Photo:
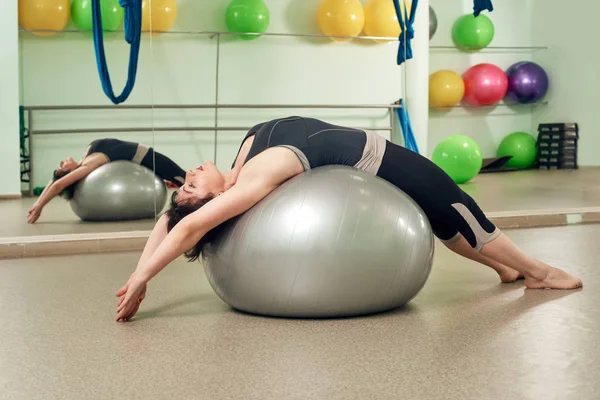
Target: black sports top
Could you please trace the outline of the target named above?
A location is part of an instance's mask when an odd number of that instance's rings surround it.
[[[117,139],[107,138],[109,139],[101,139],[91,142],[89,147],[88,154],[89,155],[93,153],[102,153],[108,158],[109,162],[121,160],[131,161],[139,164],[148,152],[149,148],[145,145],[132,142],[124,141]]]
[[[285,147],[296,153],[305,170],[322,166],[335,164],[353,166],[375,174],[380,166],[385,148],[385,139],[372,132],[330,124],[313,118],[293,117],[276,119],[258,124],[248,131],[244,139],[256,135],[244,164],[266,149],[278,146]]]

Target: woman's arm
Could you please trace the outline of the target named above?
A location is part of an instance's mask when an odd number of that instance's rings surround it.
[[[166,215],[162,215],[157,222],[145,246],[142,254],[140,258],[136,267],[136,272],[141,266],[145,264],[154,253],[159,246],[167,235],[168,234],[167,230],[168,218]]]
[[[198,210],[183,219],[180,223],[175,226],[158,247],[152,257],[136,272],[142,280],[149,281],[167,265],[192,247],[210,230],[233,217],[243,213],[249,209],[277,187],[269,182],[256,179],[251,181],[240,182],[220,196],[214,199]]]
[[[240,174],[239,182],[229,190],[186,217],[170,231],[153,254],[144,265],[140,265],[135,274],[135,281],[127,291],[125,298],[118,307],[117,320],[129,320],[137,310],[138,297],[145,288],[146,283],[156,275],[171,262],[195,245],[210,230],[224,222],[248,210],[286,180],[304,171],[296,156],[286,149],[274,148],[268,151],[269,155],[258,157],[249,162]]]
[[[254,140],[255,136],[251,136],[246,139],[242,145],[234,163],[234,165],[230,171],[229,176],[227,180],[226,189],[228,189],[236,183],[245,161],[248,155]]]
[[[116,321],[127,321],[136,314],[145,295],[147,282],[160,272],[167,265],[192,247],[211,229],[232,217],[246,211],[274,188],[257,181],[252,182],[239,183],[220,196],[214,199],[198,210],[187,216],[174,227],[165,237],[151,256],[144,262],[140,259],[138,267],[123,288],[119,289],[116,293],[118,299]]]
[[[48,203],[55,197],[60,194],[63,190],[72,184],[82,179],[93,171],[94,168],[85,165],[75,169],[63,177],[53,182],[51,181],[46,187],[32,208],[29,212],[28,219],[28,223],[34,223],[39,217],[43,208]]]
[[[54,181],[51,179],[48,183],[44,188],[40,196],[36,202],[36,204],[41,201],[39,200],[45,197],[48,196],[47,193],[50,189]]]
[[[131,276],[130,280],[135,277],[136,273],[149,259],[151,257],[167,235],[167,231],[168,217],[163,214],[157,222],[151,233],[149,238],[145,246],[142,254],[137,264],[136,269]],[[124,286],[116,291],[115,295],[120,298],[118,304],[119,306],[125,299],[124,295],[128,292],[129,280]],[[145,293],[142,292],[141,299],[143,299]]]

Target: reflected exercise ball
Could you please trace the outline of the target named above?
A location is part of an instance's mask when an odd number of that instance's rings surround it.
[[[429,105],[435,107],[451,107],[457,105],[463,98],[465,90],[465,86],[462,77],[455,72],[450,70],[439,70],[432,74],[429,79]]]
[[[429,7],[429,39],[431,40],[435,34],[437,30],[438,25],[438,21],[437,16],[434,10],[430,5]]]
[[[164,182],[150,170],[136,163],[125,161],[114,161],[97,168],[76,184],[73,197],[70,202],[71,208],[78,217],[85,221],[114,221],[152,218],[163,209],[167,198],[167,191]]]
[[[401,33],[401,29],[393,1],[385,0],[371,0],[364,6],[365,19],[364,30],[365,36],[391,38],[397,39]],[[377,40],[383,42],[388,42],[388,40]]]
[[[314,318],[354,316],[386,311],[402,306],[414,298],[425,284],[431,270],[434,246],[430,223],[419,206],[408,196],[385,180],[354,168],[343,166],[324,166],[298,175],[284,183],[245,213],[220,226],[215,238],[204,251],[204,267],[209,283],[221,299],[235,309],[249,313],[269,316]]]
[[[506,166],[515,168],[524,169],[531,167],[535,163],[537,155],[537,146],[536,139],[531,134],[524,132],[514,132],[503,138],[498,148],[497,153],[498,157],[510,156],[511,157],[506,164]]]
[[[115,31],[121,26],[124,16],[124,9],[120,5],[118,0],[103,0],[100,4],[101,11],[102,27],[104,31]],[[71,7],[71,18],[79,30],[86,31],[91,31],[93,27],[92,0],[73,0]]]
[[[483,160],[482,153],[480,147],[474,139],[464,135],[453,135],[439,142],[434,151],[432,157],[432,161],[448,174],[452,178],[455,183],[460,184],[466,183],[476,176],[481,171]]]
[[[318,25],[323,35],[330,36],[356,36],[360,34],[364,27],[365,21],[365,16],[363,7],[359,0],[323,0],[317,11],[317,19]],[[335,41],[346,41],[351,39],[349,38],[335,37],[337,38],[330,38]]]
[[[71,6],[69,0],[18,0],[18,17],[19,23],[24,30],[35,31],[34,34],[40,36],[49,36],[53,35],[58,31],[62,31],[69,21]]]
[[[511,65],[506,72],[508,80],[508,89],[506,97],[512,102],[524,104],[531,103],[541,100],[547,93],[549,86],[549,79],[545,70],[539,65],[533,62],[523,61]]]
[[[464,97],[466,101],[472,105],[481,106],[487,106],[496,104],[504,98],[508,89],[508,79],[505,73],[502,69],[495,65],[487,63],[481,63],[472,67],[462,75],[465,86],[465,93]]]
[[[269,25],[270,19],[269,9],[263,0],[233,0],[226,9],[226,23],[227,27],[230,32],[257,33],[265,33]],[[248,40],[257,39],[261,35],[236,35],[239,39]]]
[[[177,5],[176,0],[142,0],[142,31],[147,32],[152,31],[152,36],[156,36],[163,32],[169,31],[175,22],[177,15]]]
[[[452,35],[455,45],[466,50],[479,50],[488,46],[493,40],[495,32],[495,28],[493,23],[490,18],[483,14],[476,17],[472,14],[466,14],[458,19],[453,26]]]

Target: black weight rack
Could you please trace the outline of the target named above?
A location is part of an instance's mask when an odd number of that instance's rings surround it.
[[[539,169],[578,169],[577,153],[579,134],[578,123],[546,123],[538,125],[538,137],[537,144],[538,148],[537,163]]]

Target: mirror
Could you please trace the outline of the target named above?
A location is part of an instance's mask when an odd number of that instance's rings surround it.
[[[108,203],[124,212],[128,211],[122,206],[125,180],[118,172],[105,170],[117,159],[130,159],[146,166],[152,177],[154,168],[152,158],[143,158],[142,149],[133,148],[129,143],[142,144],[150,149],[154,145],[152,104],[153,94],[151,41],[143,37],[140,48],[138,73],[134,89],[127,101],[118,105],[113,104],[103,92],[98,72],[92,34],[88,31],[81,31],[71,18],[63,30],[49,35],[43,32],[20,32],[20,64],[22,119],[24,137],[22,150],[30,161],[22,167],[30,172],[23,175],[22,188],[24,196],[14,213],[6,212],[14,222],[10,235],[17,236],[51,235],[146,230],[153,226],[155,212],[147,213],[145,219],[126,221],[102,211]],[[37,221],[31,225],[27,223],[28,212],[41,198],[40,194],[52,182],[55,172],[65,175],[72,170],[81,171],[84,164],[92,172],[86,178],[74,177],[75,185],[66,185],[62,197],[72,196],[85,180],[86,197],[68,201],[56,196],[44,205]],[[129,47],[124,41],[122,32],[104,32],[104,42],[114,93],[119,96],[126,82]],[[103,180],[97,176],[101,170],[105,171]],[[154,193],[145,195],[153,203]],[[105,219],[98,223],[94,218]]]
[[[23,189],[25,197],[11,206],[15,212],[6,212],[19,228],[9,234],[19,236],[140,231],[150,231],[156,219],[168,206],[170,196],[178,182],[167,182],[167,200],[163,203],[158,189],[151,184],[155,209],[149,218],[133,220],[82,221],[69,202],[56,198],[46,204],[36,224],[27,224],[27,211],[32,207],[62,161],[71,156],[76,163],[81,160],[88,146],[98,140],[115,139],[126,142],[121,150],[138,163],[145,164],[151,157],[151,170],[162,180],[176,180],[182,171],[193,169],[205,161],[213,161],[222,172],[229,169],[248,129],[260,122],[292,115],[317,118],[336,124],[375,131],[388,139],[400,139],[394,103],[404,96],[406,68],[396,65],[397,39],[325,38],[316,18],[320,0],[291,0],[268,3],[269,22],[266,34],[252,38],[230,34],[227,23],[227,2],[202,1],[178,2],[172,1],[148,3],[154,17],[143,28],[135,86],[129,98],[116,106],[104,94],[98,72],[92,34],[81,30],[81,22],[71,15],[66,25],[50,35],[40,31],[33,33],[20,26],[21,98],[24,136],[23,150],[31,163],[24,163],[24,176]],[[104,43],[113,90],[118,95],[126,83],[129,46],[124,42],[122,22],[116,32],[104,31]],[[100,200],[107,190],[115,190],[114,198],[128,184],[108,174],[88,195],[88,200],[105,205],[109,200]]]

